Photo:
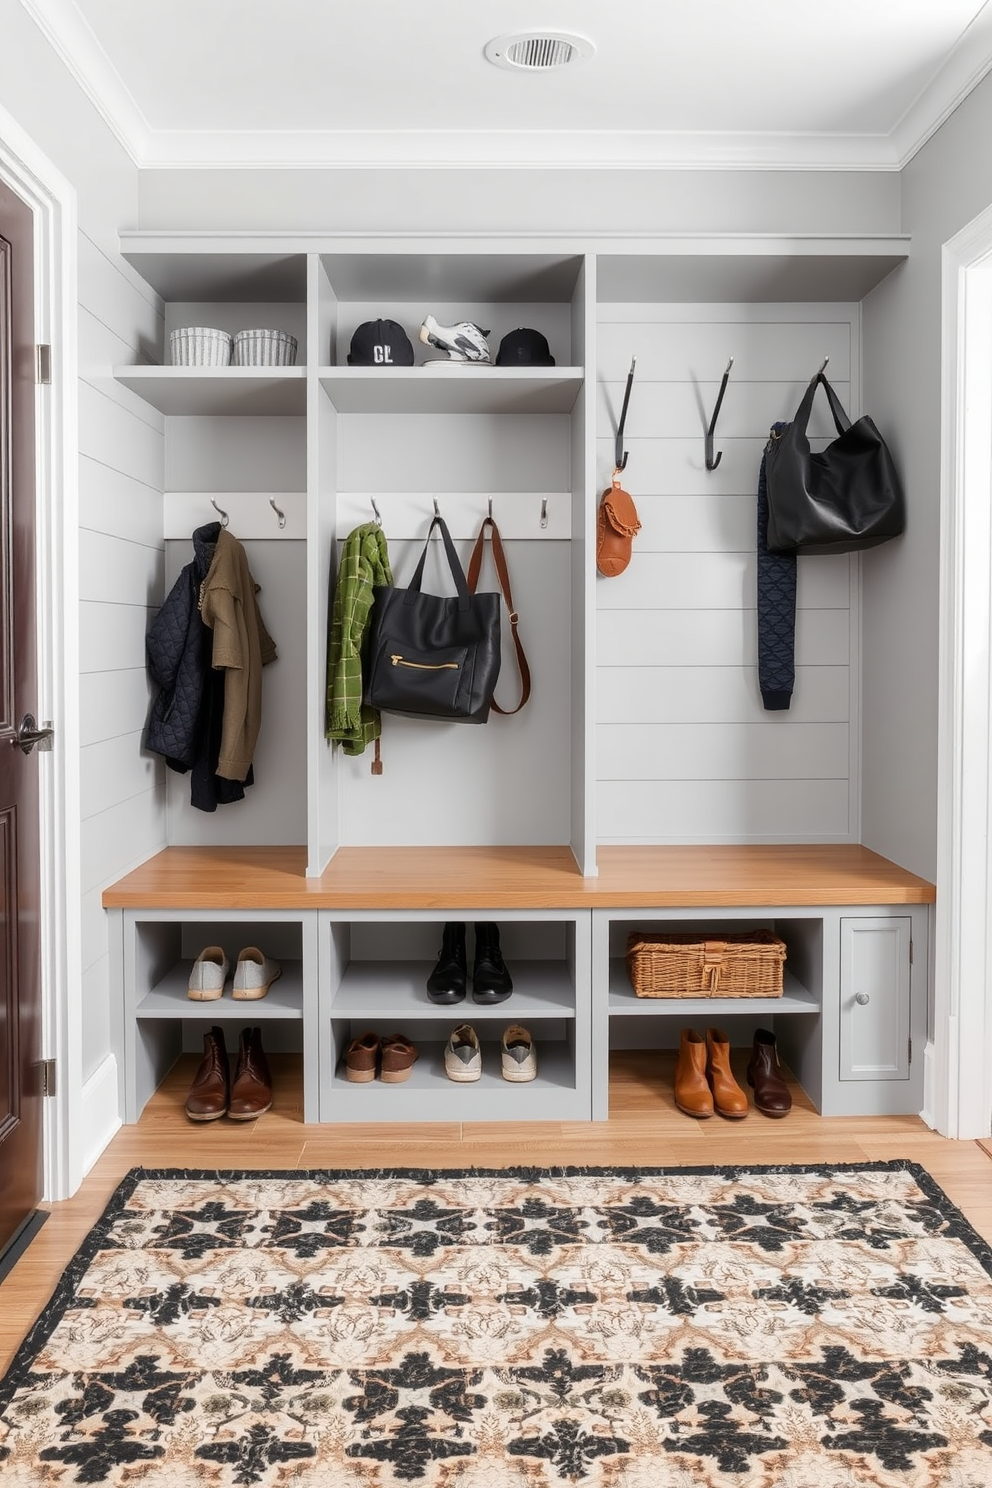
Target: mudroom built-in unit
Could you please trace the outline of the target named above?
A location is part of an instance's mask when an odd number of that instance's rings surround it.
[[[203,1019],[185,1000],[185,975],[207,933],[222,945],[270,936],[295,970],[264,1014],[274,1048],[304,1049],[306,1120],[591,1118],[605,1115],[607,1045],[670,1048],[689,1007],[636,1005],[623,976],[622,942],[638,924],[776,925],[789,949],[781,1003],[749,1010],[720,997],[691,1018],[725,1024],[737,1044],[763,1019],[817,1108],[831,1113],[920,1110],[921,1060],[909,1061],[925,1030],[932,886],[860,847],[860,557],[799,557],[792,707],[764,712],[757,680],[755,488],[770,424],[788,420],[821,365],[851,416],[861,410],[861,300],[909,254],[903,238],[450,239],[122,234],[122,253],[162,300],[162,340],[144,363],[114,367],[115,380],[165,418],[165,590],[191,556],[192,530],[221,519],[244,544],[279,658],[265,669],[254,784],[244,800],[205,814],[190,805],[188,777],[165,771],[165,852],[108,890],[122,1110],[133,1121],[178,1051],[198,1048]],[[381,521],[396,584],[408,583],[436,511],[445,517],[463,564],[487,514],[501,531],[534,692],[523,710],[476,727],[384,714],[379,773],[324,738],[328,611],[341,541],[359,524]],[[443,924],[452,919],[499,921],[516,980],[513,1002],[497,1010],[432,1008],[422,990]],[[496,1044],[506,1022],[525,1021],[545,1052],[534,1086],[510,1088],[495,1076],[467,1089],[447,1084],[439,1059],[448,1027],[465,1016]],[[418,331],[425,315],[483,326],[492,348],[521,325],[546,336],[554,366],[425,367]],[[298,338],[295,366],[167,366],[174,328],[274,326]],[[407,1031],[424,1049],[411,1081],[388,1090],[349,1087],[339,1073],[342,1046],[365,1028]],[[626,571],[610,579],[596,572],[596,508],[616,466],[617,426],[631,368],[621,478],[641,521]],[[382,317],[402,324],[417,352],[413,367],[349,366],[346,357],[357,326]],[[505,613],[498,701],[514,708],[519,681]],[[449,593],[440,542],[429,552],[423,587]],[[810,424],[814,450],[833,432],[824,398]],[[709,464],[704,439],[728,368]],[[212,1018],[241,1015],[227,1001],[206,1006]],[[488,553],[479,587],[497,587]],[[721,851],[737,854],[728,879]]]

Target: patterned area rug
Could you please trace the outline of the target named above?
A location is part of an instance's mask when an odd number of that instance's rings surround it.
[[[0,1386],[0,1480],[5,1488],[78,1483],[170,1488],[422,1485],[426,1488],[550,1488],[563,1483],[623,1488],[990,1488],[992,1475],[992,1253],[922,1168],[903,1162],[790,1168],[227,1173],[136,1170],[126,1177]]]

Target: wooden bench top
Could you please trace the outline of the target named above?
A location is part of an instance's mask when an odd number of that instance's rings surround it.
[[[305,878],[305,850],[301,847],[168,847],[103,892],[105,908],[180,909],[539,909],[843,906],[921,904],[935,901],[935,886],[858,844],[609,846],[598,849],[599,876],[583,878],[568,847],[341,848],[320,878]]]

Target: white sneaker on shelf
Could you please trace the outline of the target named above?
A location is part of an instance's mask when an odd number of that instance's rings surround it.
[[[444,1053],[445,1072],[449,1080],[457,1082],[475,1082],[481,1077],[482,1069],[481,1049],[478,1038],[473,1028],[466,1023],[454,1028],[447,1042]]]
[[[537,1056],[532,1037],[527,1029],[520,1025],[515,1024],[509,1026],[504,1032],[501,1042],[501,1055],[502,1077],[511,1082],[529,1082],[537,1077]]]
[[[475,323],[461,322],[451,326],[441,325],[433,316],[427,315],[424,320],[419,333],[419,339],[424,343],[446,352],[449,362],[491,364],[491,353],[487,339],[488,333]]]
[[[194,962],[188,982],[188,998],[195,1000],[216,1000],[221,998],[229,969],[229,960],[220,946],[207,946],[199,953]]]
[[[277,962],[267,957],[257,947],[246,947],[240,951],[234,975],[232,997],[237,1000],[258,1000],[266,995],[272,982],[281,975],[281,967]]]

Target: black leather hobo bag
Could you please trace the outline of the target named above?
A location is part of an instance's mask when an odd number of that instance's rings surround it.
[[[810,382],[793,420],[778,437],[773,433],[765,451],[768,506],[767,546],[772,553],[844,553],[875,546],[905,531],[905,507],[902,486],[890,453],[872,419],[865,415],[852,424],[822,371]],[[812,453],[806,431],[817,385],[823,384],[839,436],[821,453]]]

